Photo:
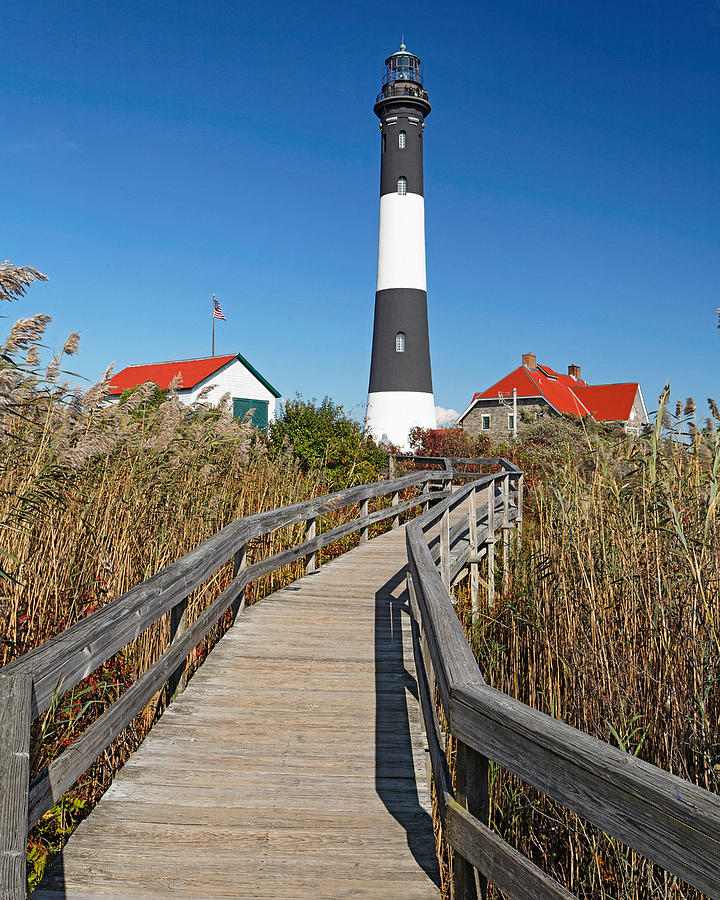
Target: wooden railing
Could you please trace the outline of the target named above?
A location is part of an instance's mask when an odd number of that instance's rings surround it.
[[[510,570],[510,555],[519,547],[522,525],[523,473],[505,459],[415,458],[414,463],[434,467],[236,520],[200,546],[92,615],[0,670],[0,898],[25,898],[25,854],[28,829],[69,789],[160,689],[182,690],[187,657],[229,609],[235,616],[244,608],[246,588],[253,581],[303,558],[307,572],[316,568],[318,549],[359,531],[361,543],[368,540],[370,525],[390,518],[395,527],[402,513],[425,510],[407,525],[408,579],[419,695],[427,735],[431,775],[445,839],[454,851],[454,896],[460,900],[483,895],[485,878],[513,899],[573,896],[489,828],[489,759],[711,897],[720,898],[720,798],[533,709],[486,685],[452,603],[451,586],[468,577],[474,617],[480,614],[480,602],[495,603],[495,563],[498,538],[502,540],[503,579]],[[30,783],[29,751],[31,723],[47,712],[57,695],[68,691],[169,612],[172,638],[162,655],[55,760]],[[247,565],[248,541],[305,522],[303,543]],[[187,622],[187,598],[230,560],[234,560],[232,580],[192,624]],[[349,506],[360,506],[360,516],[318,535],[317,518]],[[446,742],[451,735],[456,742],[454,790],[448,769]],[[479,476],[463,468],[500,465],[501,471]],[[369,501],[389,495],[391,505],[369,512]],[[452,525],[452,511],[467,503],[468,515]],[[429,541],[428,532],[439,525],[439,536]],[[442,711],[445,731],[441,729],[435,697]],[[401,492],[410,489],[417,493],[400,501]],[[479,574],[482,561],[486,578],[483,590]]]
[[[413,639],[419,694],[428,742],[428,753],[435,797],[445,839],[454,852],[453,893],[458,900],[483,896],[488,881],[511,898],[568,898],[572,895],[489,828],[489,759],[712,898],[720,898],[720,797],[529,707],[485,683],[452,602],[448,585],[468,571],[475,614],[478,610],[477,562],[486,555],[489,569],[487,600],[491,605],[494,598],[493,561],[498,524],[503,529],[506,554],[510,527],[521,526],[522,473],[503,459],[504,472],[477,477],[407,525],[408,583],[413,620]],[[450,511],[468,501],[470,540],[453,542],[463,523],[448,528]],[[449,773],[446,742],[450,735],[456,741],[454,791]],[[440,555],[428,544],[427,532],[440,523]],[[457,477],[452,467],[471,460],[448,460],[445,467]],[[434,698],[440,706],[447,729],[443,732]]]
[[[427,470],[334,493],[234,521],[198,547],[125,594],[0,670],[0,898],[24,898],[26,889],[25,857],[28,829],[66,793],[161,688],[167,688],[170,696],[183,688],[187,658],[230,608],[234,618],[245,606],[246,588],[251,582],[304,558],[306,572],[316,569],[318,549],[359,531],[361,543],[368,540],[370,525],[390,519],[396,528],[402,514],[449,498],[450,485],[447,473]],[[30,783],[29,776],[30,731],[33,722],[48,711],[56,698],[72,688],[170,612],[170,643],[159,658],[58,757]],[[248,541],[305,521],[304,542],[259,561],[247,564]],[[234,560],[232,579],[192,624],[187,621],[188,597],[229,561]],[[359,517],[317,534],[317,518],[349,506],[360,506]],[[369,501],[390,494],[390,505],[370,512]],[[414,496],[401,500],[401,492],[414,491]]]

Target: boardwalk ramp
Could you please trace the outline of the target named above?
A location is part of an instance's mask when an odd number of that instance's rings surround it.
[[[204,897],[313,898],[362,897],[437,898],[439,883],[409,625],[404,528],[398,528],[351,551],[244,611],[126,765],[88,819],[79,827],[34,896],[39,900],[99,897]]]

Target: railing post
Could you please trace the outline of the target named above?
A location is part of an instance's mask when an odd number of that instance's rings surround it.
[[[234,555],[233,566],[233,581],[240,573],[247,565],[247,544],[243,544]],[[232,622],[234,622],[239,610],[245,595],[245,588],[243,588],[234,601],[231,607]]]
[[[188,620],[188,599],[187,597],[172,608],[170,612],[170,644],[174,643],[187,630]],[[176,695],[184,691],[187,681],[187,657],[182,663],[172,674],[166,683],[165,696],[166,705],[170,704]]]
[[[28,824],[29,766],[32,677],[28,675],[0,676],[0,897],[9,900],[25,900],[27,888],[26,863],[26,848]]]
[[[503,593],[506,593],[509,587],[509,544],[510,530],[509,511],[510,489],[510,473],[507,472],[502,481],[503,517],[502,527],[503,539],[503,565],[502,588]]]
[[[495,528],[495,481],[494,479],[488,484],[487,491],[487,564],[488,568],[487,577],[487,592],[488,606],[491,610],[494,606],[495,594],[495,566],[494,562]]]
[[[443,490],[448,491],[452,489],[453,476],[451,458],[443,458],[445,470],[445,477],[443,480]]]
[[[450,512],[447,508],[442,515],[440,525],[440,567],[442,580],[447,591],[450,592]]]
[[[473,625],[477,623],[479,616],[479,566],[477,561],[478,553],[477,519],[476,500],[476,488],[473,488],[469,497],[469,511],[468,515],[470,552],[470,556],[473,561],[470,564],[470,583],[472,618]]]
[[[392,495],[391,505],[396,507],[399,503],[399,492],[395,491]],[[400,523],[400,515],[395,515],[392,520],[392,528],[394,529],[398,527]]]
[[[523,505],[524,483],[524,474],[520,474],[518,481],[517,496],[516,503],[517,507],[516,526],[516,553],[519,555],[521,551],[522,539]]]
[[[456,771],[456,799],[472,815],[485,825],[489,823],[489,784],[488,780],[489,770],[488,760],[468,745],[457,741],[455,761]],[[455,852],[453,863],[454,867],[453,900],[482,900],[486,894],[486,881],[470,863]]]
[[[390,454],[389,457],[389,478],[391,479],[395,478],[396,466],[396,461],[394,455]]]
[[[366,525],[361,528],[360,535],[360,542],[365,544],[369,539],[369,525]],[[369,499],[362,500],[360,517],[365,518],[369,515]]]
[[[429,495],[430,491],[430,480],[423,482],[422,495]],[[430,504],[429,499],[424,499],[422,505],[422,509],[423,513],[427,512],[430,508]]]
[[[316,535],[316,518],[310,518],[306,520],[305,534],[304,537],[305,541],[313,539]],[[306,574],[315,571],[317,567],[317,552],[313,552],[305,557],[305,570]]]

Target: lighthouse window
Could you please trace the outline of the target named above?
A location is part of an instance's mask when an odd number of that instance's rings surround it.
[[[406,131],[399,131],[399,149],[406,149]]]
[[[384,153],[386,149],[386,135],[384,132],[382,135],[382,152]]]
[[[397,191],[399,195],[403,196],[407,194],[407,179],[402,175],[398,180],[397,187]]]
[[[405,352],[406,344],[406,335],[402,332],[397,332],[395,340],[395,346],[396,352]]]

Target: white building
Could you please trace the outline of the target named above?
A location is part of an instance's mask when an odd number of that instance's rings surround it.
[[[119,396],[123,391],[151,381],[162,389],[167,389],[177,375],[181,380],[177,393],[180,400],[188,404],[194,403],[205,388],[211,388],[204,399],[211,404],[218,403],[224,394],[228,394],[232,397],[233,415],[242,419],[249,410],[253,410],[252,421],[258,428],[266,429],[269,421],[275,420],[276,400],[282,395],[239,353],[234,355],[175,361],[126,367],[114,376],[110,384],[110,396]]]

